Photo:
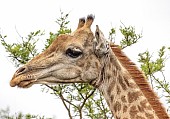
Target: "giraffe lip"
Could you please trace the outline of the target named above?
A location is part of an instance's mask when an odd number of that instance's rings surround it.
[[[35,82],[37,81],[34,79],[30,80],[24,80],[18,83],[17,86],[23,88],[27,88],[31,87],[34,83]]]

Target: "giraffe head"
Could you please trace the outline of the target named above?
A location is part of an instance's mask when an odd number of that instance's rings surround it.
[[[15,72],[11,81],[10,80],[10,84],[12,87],[16,86],[20,87],[25,88],[31,87],[34,84],[39,84],[60,83],[89,83],[97,79],[101,68],[101,65],[99,61],[99,57],[100,57],[107,52],[105,45],[103,44],[104,42],[100,40],[99,35],[101,34],[99,29],[98,26],[96,27],[95,38],[90,28],[92,24],[94,19],[94,15],[88,15],[86,20],[83,18],[79,19],[77,30],[70,35],[62,35],[58,36],[50,46],[43,52],[35,57],[30,61],[22,67],[21,67]]]

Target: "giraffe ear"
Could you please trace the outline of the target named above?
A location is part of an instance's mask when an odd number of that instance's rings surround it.
[[[104,36],[104,35],[101,30],[100,30],[98,25],[96,25],[95,37],[94,42],[94,50],[95,54],[99,57],[101,57],[105,55],[109,52],[109,44],[105,37]]]

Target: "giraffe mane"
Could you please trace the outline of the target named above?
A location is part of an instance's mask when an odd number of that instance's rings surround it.
[[[162,105],[162,104],[159,100],[158,96],[152,91],[151,87],[147,81],[145,76],[144,75],[138,68],[135,63],[132,62],[124,53],[118,45],[116,45],[112,44],[111,47],[112,50],[120,62],[129,73],[141,90],[145,96],[148,100],[148,101],[151,105],[153,109],[157,115],[160,119],[169,119],[169,117],[165,109]]]

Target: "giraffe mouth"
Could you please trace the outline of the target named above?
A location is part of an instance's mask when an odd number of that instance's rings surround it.
[[[14,75],[11,81],[10,82],[10,86],[13,87],[17,86],[21,88],[28,88],[32,86],[36,81],[37,80],[34,76],[30,76],[29,74],[29,77],[25,75],[21,75],[17,76]]]
[[[30,88],[32,85],[37,84],[54,84],[59,83],[57,84],[62,83],[66,83],[64,84],[69,83],[81,83],[83,82],[80,77],[81,76],[73,77],[70,79],[66,79],[62,80],[64,79],[59,79],[55,77],[51,76],[46,77],[48,76],[46,75],[47,76],[42,76],[38,78],[38,77],[31,76],[33,77],[28,79],[26,78],[24,77],[26,76],[19,76],[12,79],[10,83],[11,87],[13,87],[17,86],[21,88]]]

